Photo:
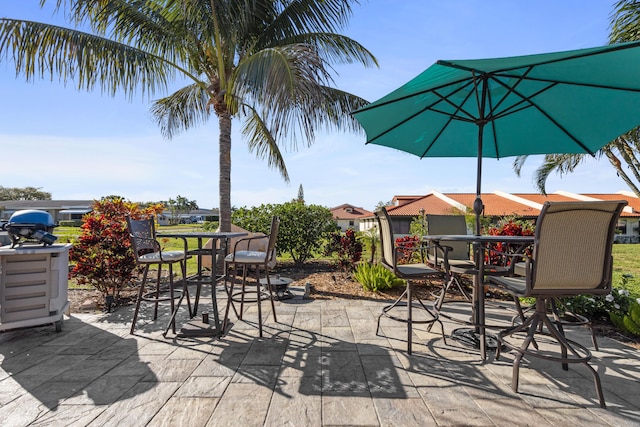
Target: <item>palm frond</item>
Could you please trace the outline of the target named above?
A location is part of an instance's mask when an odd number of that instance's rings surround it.
[[[169,96],[155,101],[152,106],[151,111],[161,129],[162,135],[169,139],[175,135],[192,127],[206,122],[210,116],[209,99],[208,93],[198,84],[192,84],[177,91]]]
[[[313,46],[318,54],[328,63],[346,64],[359,63],[367,67],[378,67],[378,62],[371,52],[366,49],[363,45],[352,39],[335,33],[306,33],[308,34],[299,35],[281,42],[283,44],[305,44]]]
[[[130,96],[138,89],[143,95],[147,92],[151,95],[157,90],[165,88],[169,79],[174,77],[174,69],[160,58],[124,44],[80,31],[52,25],[20,20],[0,19],[0,57],[11,57],[15,63],[16,74],[24,74],[27,80],[48,76],[52,79],[56,77],[65,84],[74,80],[78,88],[90,91],[97,85],[105,92],[113,96],[120,90]]]
[[[512,164],[514,171],[519,178],[521,176],[521,172],[528,157],[528,155],[520,155],[522,156],[517,156],[514,160]]]
[[[622,0],[615,3],[610,19],[610,24],[611,30],[609,40],[611,44],[640,40],[640,5],[637,0]]]
[[[255,153],[257,158],[267,161],[268,166],[277,170],[281,175],[285,182],[290,182],[290,180],[282,154],[276,141],[273,137],[266,124],[262,119],[256,110],[245,104],[243,111],[245,118],[242,133],[245,136],[248,143],[249,151]]]
[[[546,181],[551,173],[554,172],[561,176],[567,173],[573,172],[576,167],[585,160],[587,154],[548,154],[544,156],[544,163],[535,171],[535,182],[536,186],[541,193],[546,195]]]
[[[319,32],[336,32],[344,28],[352,14],[351,4],[358,4],[357,0],[293,0],[289,1],[273,1],[277,16],[263,33],[265,38],[273,40],[293,37],[299,34]]]

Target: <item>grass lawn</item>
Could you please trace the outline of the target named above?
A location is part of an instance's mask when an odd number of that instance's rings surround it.
[[[613,251],[614,264],[613,269],[613,286],[619,286],[622,281],[622,276],[625,274],[630,274],[634,277],[627,281],[626,287],[635,298],[640,298],[640,244],[613,244]]]

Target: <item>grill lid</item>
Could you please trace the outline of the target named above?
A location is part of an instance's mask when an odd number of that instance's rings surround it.
[[[20,210],[13,213],[9,219],[8,226],[17,225],[31,225],[35,227],[33,228],[48,230],[48,229],[56,226],[56,225],[51,214],[45,211],[35,210]]]

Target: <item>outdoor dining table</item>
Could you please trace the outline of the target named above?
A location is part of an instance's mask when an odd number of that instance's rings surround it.
[[[445,242],[462,241],[472,244],[474,260],[476,264],[475,274],[473,278],[472,309],[472,317],[473,329],[469,330],[459,329],[453,332],[466,335],[472,334],[478,339],[473,342],[479,348],[482,360],[486,359],[487,342],[485,322],[484,279],[486,275],[504,274],[508,274],[508,269],[504,267],[485,264],[484,245],[502,243],[515,244],[520,246],[518,252],[534,242],[534,236],[510,236],[488,235],[424,235],[423,240],[427,242],[432,242],[438,245],[442,244],[446,246]]]
[[[187,231],[183,232],[159,232],[156,237],[197,239],[197,248],[187,250],[187,255],[197,256],[197,272],[187,277],[185,285],[196,284],[196,292],[193,309],[191,313],[192,319],[197,313],[202,284],[209,284],[211,288],[213,323],[208,319],[208,313],[204,314],[201,322],[191,322],[182,328],[177,337],[219,336],[223,333],[218,308],[216,294],[216,283],[224,278],[226,272],[217,273],[216,255],[221,254],[225,257],[228,253],[229,239],[247,236],[248,232],[220,232],[198,231]],[[203,267],[201,255],[211,256],[211,267],[209,271]],[[172,314],[171,322],[175,317],[186,292],[183,293]],[[212,240],[211,248],[205,248],[204,244],[208,239]]]

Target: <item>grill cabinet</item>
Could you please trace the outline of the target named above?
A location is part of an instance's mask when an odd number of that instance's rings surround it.
[[[68,261],[70,244],[63,245],[35,246],[23,246],[14,248],[0,247],[0,331],[23,327],[42,325],[53,323],[57,332],[62,329],[63,315],[68,309],[69,305],[68,296]]]

